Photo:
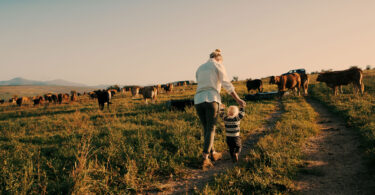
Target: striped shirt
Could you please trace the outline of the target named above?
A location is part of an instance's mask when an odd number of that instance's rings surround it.
[[[237,116],[233,117],[229,117],[224,114],[224,109],[220,109],[220,117],[222,117],[225,125],[226,132],[226,136],[233,137],[241,136],[240,135],[240,122],[241,120],[244,116],[245,115],[244,108],[240,108],[239,113]]]

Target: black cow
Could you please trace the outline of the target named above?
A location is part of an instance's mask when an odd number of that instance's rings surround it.
[[[96,92],[95,90],[96,97],[97,97],[100,110],[103,110],[104,108],[104,104],[107,103],[107,107],[109,110],[109,105],[111,104],[110,99],[111,101],[111,92],[106,90],[97,90]]]
[[[252,80],[250,79],[246,81],[246,86],[249,94],[250,89],[251,90],[258,90],[260,92],[264,91],[263,90],[263,88],[262,81],[259,79]]]
[[[4,98],[3,100],[2,98],[0,101],[0,104],[4,104],[5,102]]]

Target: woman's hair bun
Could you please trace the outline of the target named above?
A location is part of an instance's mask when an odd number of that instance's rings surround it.
[[[219,49],[215,49],[215,52],[220,53],[221,53],[221,50]]]

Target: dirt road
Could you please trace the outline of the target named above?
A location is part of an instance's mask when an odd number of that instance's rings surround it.
[[[331,113],[328,109],[318,102],[313,100],[308,100],[308,102],[318,114],[318,123],[321,128],[321,132],[316,136],[307,141],[303,149],[306,156],[305,167],[302,174],[296,183],[297,190],[303,194],[375,194],[374,182],[366,176],[366,168],[359,148],[360,144],[359,138],[355,131],[346,127],[345,121]]]

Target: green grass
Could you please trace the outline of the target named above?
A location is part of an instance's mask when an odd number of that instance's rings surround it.
[[[8,104],[0,105],[0,194],[35,194],[104,193],[120,194],[136,192],[141,192],[146,189],[157,189],[159,184],[172,177],[179,178],[188,173],[186,168],[199,168],[203,140],[201,127],[193,107],[183,112],[169,111],[165,106],[165,102],[170,99],[192,98],[194,94],[194,87],[183,91],[179,89],[171,95],[162,94],[156,104],[145,105],[142,100],[132,100],[129,94],[115,96],[110,110],[99,111],[96,101],[81,97],[80,101],[68,104],[36,106],[28,105],[20,107]],[[262,126],[265,118],[275,107],[275,101],[251,102],[246,109],[247,114],[246,119],[243,123],[244,134]],[[224,139],[223,128],[219,124],[215,143],[218,150],[226,150]],[[241,95],[245,92],[244,83],[237,83],[236,87]],[[228,96],[223,93],[223,101],[227,104],[235,103]],[[271,90],[273,86],[266,86]]]
[[[309,137],[315,135],[318,131],[318,127],[315,122],[316,114],[312,108],[307,104],[303,98],[291,97],[283,100],[282,103],[284,112],[276,123],[274,128],[261,138],[253,149],[247,154],[245,159],[241,162],[235,168],[231,169],[215,178],[214,182],[207,185],[202,194],[273,194],[293,192],[293,184],[292,179],[299,172],[299,168],[303,163],[301,149],[302,143]]]

